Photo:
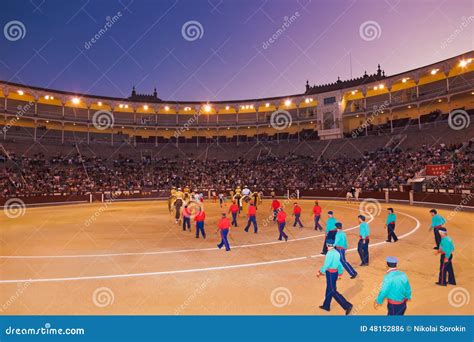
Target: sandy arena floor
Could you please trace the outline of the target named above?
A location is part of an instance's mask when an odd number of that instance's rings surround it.
[[[194,233],[184,232],[174,222],[164,201],[130,202],[27,208],[23,216],[12,218],[0,214],[0,314],[84,314],[99,315],[122,314],[219,314],[297,314],[310,315],[343,314],[342,309],[333,300],[331,313],[322,312],[318,307],[324,299],[325,279],[314,276],[324,260],[320,254],[324,236],[313,228],[310,216],[313,201],[299,201],[303,208],[303,229],[293,228],[291,216],[285,230],[291,238],[288,242],[279,242],[277,228],[272,222],[264,223],[270,212],[270,203],[267,199],[258,210],[259,235],[243,232],[246,216],[240,215],[239,227],[233,230],[232,252],[217,249],[216,223],[221,211],[217,204],[205,201],[207,240],[196,239]],[[449,220],[447,227],[455,243],[454,264],[458,287],[436,287],[439,257],[434,255],[432,233],[428,232],[430,221],[429,208],[391,204],[398,216],[396,232],[401,239],[395,244],[385,243],[386,233],[384,226],[387,205],[383,203],[380,215],[371,218],[370,267],[359,267],[360,260],[356,250],[348,251],[347,260],[359,271],[359,277],[351,281],[346,272],[338,285],[339,290],[354,306],[353,314],[387,314],[384,306],[375,311],[373,302],[385,272],[385,257],[391,255],[400,258],[399,268],[408,274],[413,289],[413,299],[408,306],[407,314],[459,315],[474,313],[473,304],[467,302],[474,285],[472,225],[474,214],[440,209],[440,214]],[[349,248],[355,249],[358,238],[358,222],[359,204],[331,201],[320,201],[324,212],[334,209],[336,218],[343,223],[348,234]],[[285,207],[291,213],[292,204]]]

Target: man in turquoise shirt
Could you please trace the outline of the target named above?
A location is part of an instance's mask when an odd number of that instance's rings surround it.
[[[394,257],[387,257],[386,261],[388,269],[386,274],[383,280],[381,289],[374,303],[374,307],[376,308],[381,305],[386,298],[387,302],[388,315],[404,315],[407,307],[406,302],[411,299],[411,287],[408,279],[405,273],[397,269],[398,260]]]
[[[446,223],[446,221],[443,217],[438,214],[436,209],[429,210],[432,217],[432,223],[429,230],[433,230],[434,234],[435,242],[436,246],[432,249],[439,249],[440,241],[441,241],[441,237],[439,233],[439,229]]]
[[[388,237],[386,241],[387,242],[392,242],[392,238],[394,242],[398,242],[398,238],[396,235],[394,231],[395,230],[396,216],[394,212],[393,208],[389,208],[387,209],[388,213],[386,221],[386,226],[388,233]]]
[[[369,237],[370,231],[368,223],[364,221],[366,221],[366,217],[362,215],[359,215],[358,218],[360,225],[360,229],[359,236],[360,238],[358,244],[358,252],[361,259],[361,263],[360,266],[368,266],[369,264]]]
[[[326,278],[326,290],[324,304],[318,307],[324,310],[330,311],[330,305],[333,297],[339,305],[345,310],[345,314],[349,315],[353,307],[353,305],[346,300],[337,290],[337,281],[341,276],[343,272],[343,268],[340,260],[340,256],[338,252],[334,249],[334,240],[327,239],[326,244],[327,242],[328,251],[325,257],[325,260],[323,265],[317,274],[318,279],[321,275],[325,274]]]
[[[441,237],[441,240],[439,248],[436,254],[440,254],[440,265],[439,278],[436,284],[442,286],[447,286],[447,284],[456,285],[455,277],[452,262],[454,247],[451,237],[447,236],[447,229],[443,227],[438,229]]]
[[[321,254],[326,254],[328,249],[327,248],[327,240],[334,240],[337,231],[336,227],[337,219],[332,215],[334,215],[333,211],[328,211],[328,215],[329,217],[327,221],[326,222],[326,235],[323,247]]]
[[[353,279],[357,277],[357,273],[354,269],[347,261],[345,257],[345,253],[347,248],[348,248],[347,239],[346,233],[342,230],[342,223],[338,222],[337,224],[336,222],[337,233],[336,233],[334,245],[337,252],[339,252],[340,256],[341,263],[345,270],[350,274],[352,280]]]

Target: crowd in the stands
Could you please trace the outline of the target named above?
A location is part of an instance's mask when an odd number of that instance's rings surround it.
[[[428,187],[440,188],[467,189],[474,188],[474,178],[472,167],[474,162],[473,142],[462,145],[443,145],[427,146],[415,151],[386,148],[367,153],[361,158],[316,158],[305,156],[291,155],[284,159],[280,157],[268,156],[255,160],[183,160],[151,159],[133,160],[119,156],[111,161],[96,157],[64,156],[56,156],[48,158],[41,154],[37,154],[31,157],[18,156],[11,152],[8,159],[4,154],[0,158],[0,195],[9,196],[62,193],[81,194],[93,191],[124,190],[169,189],[173,186],[180,187],[188,186],[198,189],[214,189],[218,190],[233,189],[238,185],[261,189],[344,189],[354,186],[366,191],[398,187],[414,177],[423,174],[424,167],[428,164],[454,164],[453,169],[447,174],[436,177],[429,177],[426,181]]]

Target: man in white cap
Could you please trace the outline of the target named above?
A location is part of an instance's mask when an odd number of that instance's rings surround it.
[[[382,287],[374,303],[374,307],[376,308],[381,305],[386,298],[387,302],[388,315],[404,315],[407,307],[406,302],[411,299],[411,287],[408,278],[405,273],[397,269],[398,259],[394,257],[387,257],[386,260],[388,269],[382,283]]]

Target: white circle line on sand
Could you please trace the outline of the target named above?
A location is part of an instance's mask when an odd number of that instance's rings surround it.
[[[170,254],[191,252],[218,251],[215,247],[207,247],[209,248],[193,249],[170,250],[164,251],[140,252],[131,252],[100,254],[88,254],[66,255],[8,255],[4,256],[0,255],[0,259],[55,259],[78,258],[88,258],[111,257],[131,256],[138,255],[151,255]],[[232,249],[241,248],[245,248],[263,246],[283,243],[287,243],[284,241],[274,241],[270,242],[266,242],[253,244],[237,245],[232,246]],[[294,242],[317,238],[318,237],[325,236],[325,233],[311,236],[293,239],[290,239],[286,242]],[[346,208],[357,211],[359,209],[345,206],[339,206],[335,205],[334,207]],[[376,218],[368,212],[366,212],[370,217],[368,224]],[[345,229],[345,231],[350,231],[356,229],[359,225]]]
[[[13,283],[26,283],[57,282],[68,281],[108,279],[128,278],[139,277],[154,276],[167,275],[188,273],[201,272],[229,269],[246,268],[250,267],[283,263],[305,260],[310,258],[323,257],[323,255],[314,255],[312,256],[307,256],[261,262],[234,265],[218,266],[203,268],[188,269],[167,271],[149,272],[141,273],[123,274],[107,275],[91,276],[75,277],[53,278],[22,279],[0,280],[0,284]],[[409,232],[399,237],[401,239],[412,234],[419,229],[420,225],[419,220],[412,216],[401,212],[397,212],[416,221],[416,227]],[[388,242],[384,241],[369,245],[369,248],[385,244]],[[348,250],[348,252],[355,251],[356,247]]]

